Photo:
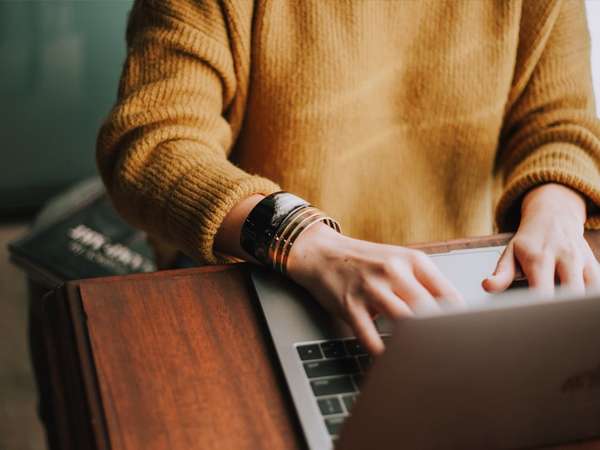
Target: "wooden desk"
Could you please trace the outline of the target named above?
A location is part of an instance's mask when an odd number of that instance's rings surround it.
[[[270,343],[265,337],[265,329],[248,277],[247,266],[242,264],[90,280],[71,283],[45,299],[46,331],[56,426],[61,448],[68,449],[158,450],[223,449],[304,449],[305,444]],[[506,242],[507,235],[422,246],[428,252],[470,247],[480,247]],[[588,236],[598,256],[600,249],[600,233]],[[563,448],[600,449],[600,441]]]

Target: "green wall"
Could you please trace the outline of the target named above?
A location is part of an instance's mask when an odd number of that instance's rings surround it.
[[[28,1],[0,1],[0,216],[34,211],[47,198],[77,180],[95,174],[95,140],[98,128],[114,101],[121,67],[125,56],[124,34],[127,15],[132,2],[128,0]]]

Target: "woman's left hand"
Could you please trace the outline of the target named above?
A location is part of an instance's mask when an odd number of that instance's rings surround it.
[[[591,249],[583,236],[586,213],[586,205],[582,196],[573,190],[562,185],[552,183],[543,185],[532,190],[524,197],[521,208],[521,221],[518,229],[499,261],[496,270],[493,275],[483,281],[483,288],[490,292],[498,292],[507,289],[513,281],[519,264],[528,281],[530,288],[549,294],[554,290],[555,280],[559,281],[561,286],[565,286],[579,293],[584,293],[586,288],[600,289],[600,267]]]

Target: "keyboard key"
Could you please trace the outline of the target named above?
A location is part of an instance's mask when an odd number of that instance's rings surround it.
[[[354,358],[342,358],[338,359],[324,360],[304,363],[304,368],[306,373],[309,378],[313,378],[336,375],[347,375],[359,372],[358,366]]]
[[[347,352],[351,355],[366,355],[367,353],[366,349],[363,347],[357,339],[353,339],[345,341],[345,345]]]
[[[372,363],[372,359],[369,355],[358,356],[358,361],[362,371],[365,372],[369,369]]]
[[[333,358],[346,356],[346,351],[342,341],[331,341],[327,342],[321,343],[321,348],[326,358]]]
[[[318,344],[311,344],[307,345],[296,346],[300,359],[304,361],[307,360],[322,359],[323,355],[320,348]]]
[[[330,397],[318,400],[318,405],[322,415],[327,416],[325,415],[339,414],[343,412],[342,410],[341,403],[336,397]]]
[[[339,417],[335,417],[327,418],[325,419],[325,423],[330,435],[338,435],[342,425],[345,419],[345,417],[341,416]]]
[[[343,377],[339,377],[315,380],[311,381],[311,386],[315,396],[320,396],[350,393],[357,392],[349,376],[345,376]]]
[[[355,401],[357,397],[358,396],[354,394],[351,394],[347,395],[343,395],[342,399],[346,408],[346,411],[349,412]]]

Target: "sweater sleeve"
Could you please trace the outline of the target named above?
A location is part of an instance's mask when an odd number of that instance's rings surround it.
[[[496,209],[496,220],[500,230],[513,230],[518,226],[521,200],[530,189],[547,182],[557,182],[577,190],[588,199],[588,211],[587,228],[600,228],[600,215],[597,210],[600,203],[600,125],[595,113],[590,64],[590,43],[582,0],[564,0],[560,2],[523,2],[519,47],[514,77],[499,145],[497,168],[502,178],[504,187]]]
[[[97,144],[97,161],[100,172],[114,205],[121,215],[133,225],[159,237],[202,263],[226,262],[231,260],[213,253],[214,237],[225,216],[237,202],[254,193],[268,194],[280,189],[272,181],[244,172],[227,159],[243,113],[246,80],[240,80],[247,72],[247,61],[243,61],[243,53],[249,49],[249,42],[238,42],[251,32],[234,26],[221,7],[226,2],[181,0],[137,0],[130,15],[127,33],[128,52],[122,75],[117,102],[100,131]]]

